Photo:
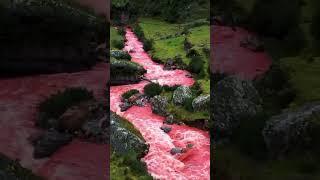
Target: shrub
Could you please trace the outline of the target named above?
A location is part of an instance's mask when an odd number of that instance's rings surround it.
[[[274,63],[271,67],[269,71],[266,73],[262,79],[255,80],[254,83],[255,86],[263,100],[264,104],[264,108],[272,113],[276,113],[281,109],[287,107],[294,99],[296,95],[296,92],[289,80],[289,77],[286,71],[278,64]]]
[[[123,49],[124,47],[124,42],[120,40],[112,40],[111,44],[112,42],[112,46],[116,47],[118,49]]]
[[[153,45],[154,41],[151,39],[149,40],[145,39],[144,41],[143,39],[143,44],[144,42],[143,47],[145,51],[149,51],[152,50]]]
[[[191,87],[190,89],[191,89],[193,95],[198,96],[203,92],[203,91],[199,82],[196,81]]]
[[[203,69],[204,65],[204,63],[201,57],[199,56],[194,56],[191,58],[191,62],[189,64],[189,70],[193,73],[199,74]]]
[[[192,104],[193,98],[190,98],[186,99],[186,100],[183,107],[188,111],[191,112],[195,111],[193,109],[193,108]]]
[[[189,49],[187,52],[187,55],[185,56],[189,57],[200,56],[200,54],[196,49],[192,48],[193,49]]]
[[[184,47],[185,51],[187,51],[193,47],[192,43],[186,38],[184,40]]]
[[[179,86],[180,85],[171,86],[166,85],[162,86],[163,90],[167,92],[176,90]]]
[[[94,99],[93,93],[84,88],[80,87],[76,87],[72,88],[68,88],[63,91],[64,92],[59,91],[55,94],[51,95],[49,98],[39,104],[39,116],[37,120],[36,125],[43,128],[50,128],[50,123],[47,121],[51,119],[56,119],[60,117],[66,110],[72,106],[84,101],[88,101],[89,100]]]
[[[125,99],[129,99],[132,95],[137,94],[140,92],[136,89],[132,89],[122,94],[122,98]]]
[[[152,97],[158,95],[162,92],[162,86],[157,83],[151,83],[147,84],[144,88],[144,92],[147,96]]]

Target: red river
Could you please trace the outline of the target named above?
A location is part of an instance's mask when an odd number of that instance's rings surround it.
[[[253,34],[242,28],[237,27],[237,31],[233,31],[231,27],[223,26],[211,26],[211,52],[213,52],[213,56],[211,56],[211,71],[229,74],[232,74],[244,79],[253,79],[258,76],[263,75],[269,68],[272,62],[271,57],[265,52],[254,52],[248,49],[244,48],[240,46],[240,41],[246,37]]]
[[[105,85],[109,78],[107,72],[109,66],[105,63],[99,63],[91,70],[72,73],[63,73],[47,75],[37,75],[24,77],[0,79],[0,152],[8,156],[13,159],[18,159],[23,166],[32,170],[35,174],[40,175],[49,180],[104,180],[108,179],[109,166],[108,163],[109,146],[91,143],[75,139],[69,144],[61,148],[48,158],[36,160],[32,157],[33,149],[31,143],[27,140],[29,136],[41,130],[34,126],[34,122],[38,114],[37,109],[38,104],[51,94],[55,93],[68,87],[85,87],[94,92],[96,98],[101,99],[105,99]]]
[[[146,141],[150,146],[148,154],[142,159],[147,165],[148,171],[154,178],[164,180],[210,180],[210,140],[209,133],[195,128],[182,125],[172,125],[172,130],[167,134],[160,129],[165,118],[152,113],[150,104],[144,107],[139,107],[135,106],[124,112],[120,111],[119,105],[121,102],[120,98],[121,94],[131,89],[137,89],[142,92],[144,86],[149,82],[143,81],[137,84],[117,86],[112,86],[110,89],[110,109],[114,112],[131,122],[140,132]],[[157,82],[162,85],[183,85],[190,86],[194,83],[193,79],[186,76],[189,72],[181,70],[167,71],[163,70],[163,66],[153,62],[148,54],[143,49],[143,45],[131,30],[132,29],[127,29],[126,36],[127,41],[124,49],[132,56],[132,61],[141,64],[147,71],[145,77],[153,82]],[[171,155],[170,150],[175,147],[186,147],[186,145],[191,143],[194,146],[184,154]]]

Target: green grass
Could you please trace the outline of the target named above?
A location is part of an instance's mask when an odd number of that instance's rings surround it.
[[[297,90],[297,96],[294,102],[293,103],[297,105],[300,105],[307,102],[320,100],[320,81],[319,77],[320,71],[320,58],[314,58],[316,59],[312,62],[308,62],[306,58],[300,57],[293,57],[289,58],[284,58],[281,60],[281,64],[282,64],[290,69],[289,74],[290,78],[290,82],[292,83],[294,88]]]
[[[184,63],[187,65],[190,63],[191,59],[186,57],[186,52],[184,49],[184,40],[187,36],[181,34],[186,26],[190,24],[175,24],[169,23],[159,18],[139,18],[139,24],[143,31],[147,39],[154,39],[153,50],[149,52],[156,58],[165,63],[169,58],[173,58],[178,55],[180,55]],[[207,71],[209,64],[209,57],[206,56],[202,49],[206,47],[206,48],[210,48],[210,29],[209,25],[201,25],[189,29],[190,32],[187,37],[194,46],[195,49],[199,51],[205,63],[204,66],[204,77],[196,77],[196,78],[204,89],[205,94],[210,92],[209,81],[209,75]]]
[[[110,168],[110,176],[112,180],[152,180],[152,178],[147,172],[145,164],[138,159],[136,153],[132,152],[125,155],[119,155],[113,152],[111,155]]]
[[[115,41],[124,41],[124,38],[120,35],[115,27],[110,27],[110,41],[111,49],[117,49],[112,42]]]
[[[302,156],[293,155],[288,158],[283,159],[279,160],[267,161],[269,160],[259,161],[255,160],[239,152],[236,147],[229,145],[218,145],[216,149],[216,155],[217,175],[217,179],[223,178],[225,180],[232,180],[231,176],[234,178],[239,178],[247,180],[254,180],[258,179],[263,180],[302,180],[304,179],[315,180],[320,178],[320,167],[318,164],[316,159],[310,159],[308,155],[300,155]],[[315,168],[315,172],[309,172],[304,169],[311,166],[308,165],[314,166],[311,168]]]

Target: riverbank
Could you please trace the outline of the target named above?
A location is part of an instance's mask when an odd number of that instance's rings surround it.
[[[210,140],[208,132],[203,131],[183,125],[172,125],[172,129],[170,133],[167,134],[160,129],[165,118],[161,116],[153,114],[151,108],[150,103],[143,107],[134,106],[124,112],[121,111],[119,106],[121,102],[121,95],[125,92],[131,89],[136,89],[143,93],[143,87],[149,82],[143,81],[139,82],[141,83],[121,86],[112,86],[110,89],[110,98],[111,110],[132,123],[140,132],[146,141],[150,146],[148,154],[142,160],[146,162],[149,173],[156,178],[162,179],[166,179],[170,178],[175,179],[192,179],[192,177],[199,179],[210,179]],[[167,85],[171,86],[176,85],[184,85],[191,86],[194,82],[191,78],[187,77],[188,72],[181,70],[173,70],[167,71],[163,70],[163,66],[152,61],[150,57],[143,49],[143,45],[133,33],[130,29],[127,29],[126,38],[127,40],[125,50],[128,51],[132,58],[132,61],[141,65],[148,71],[145,75],[146,78],[161,85]],[[170,150],[175,147],[185,147],[188,143],[193,144],[193,148],[188,152],[184,154],[171,155]]]
[[[2,118],[0,122],[0,139],[2,143],[0,145],[0,151],[12,159],[18,159],[23,167],[30,169],[36,174],[52,180],[63,179],[67,180],[76,178],[80,180],[94,179],[101,180],[106,179],[109,170],[107,165],[109,146],[85,142],[77,139],[60,149],[50,157],[39,160],[33,159],[33,148],[28,138],[41,130],[35,127],[35,121],[37,116],[38,104],[46,98],[59,90],[63,90],[68,87],[84,87],[93,91],[94,95],[97,99],[105,99],[105,85],[109,78],[107,75],[108,67],[107,63],[99,63],[91,70],[74,73],[64,73],[48,75],[38,75],[15,78],[4,78],[0,79],[0,97],[1,101],[0,108],[0,113]],[[91,152],[89,156],[87,152]]]

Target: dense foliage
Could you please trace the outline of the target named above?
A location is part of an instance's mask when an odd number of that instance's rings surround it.
[[[68,88],[63,91],[59,91],[55,94],[52,95],[44,101],[39,104],[39,116],[37,120],[37,125],[43,128],[50,128],[50,124],[49,120],[52,119],[56,119],[60,117],[68,108],[81,102],[87,101],[93,99],[93,93],[84,88],[80,87],[75,87],[73,88]]]
[[[152,97],[160,94],[162,91],[163,90],[161,85],[157,83],[151,83],[147,84],[144,88],[144,92],[147,96]]]

